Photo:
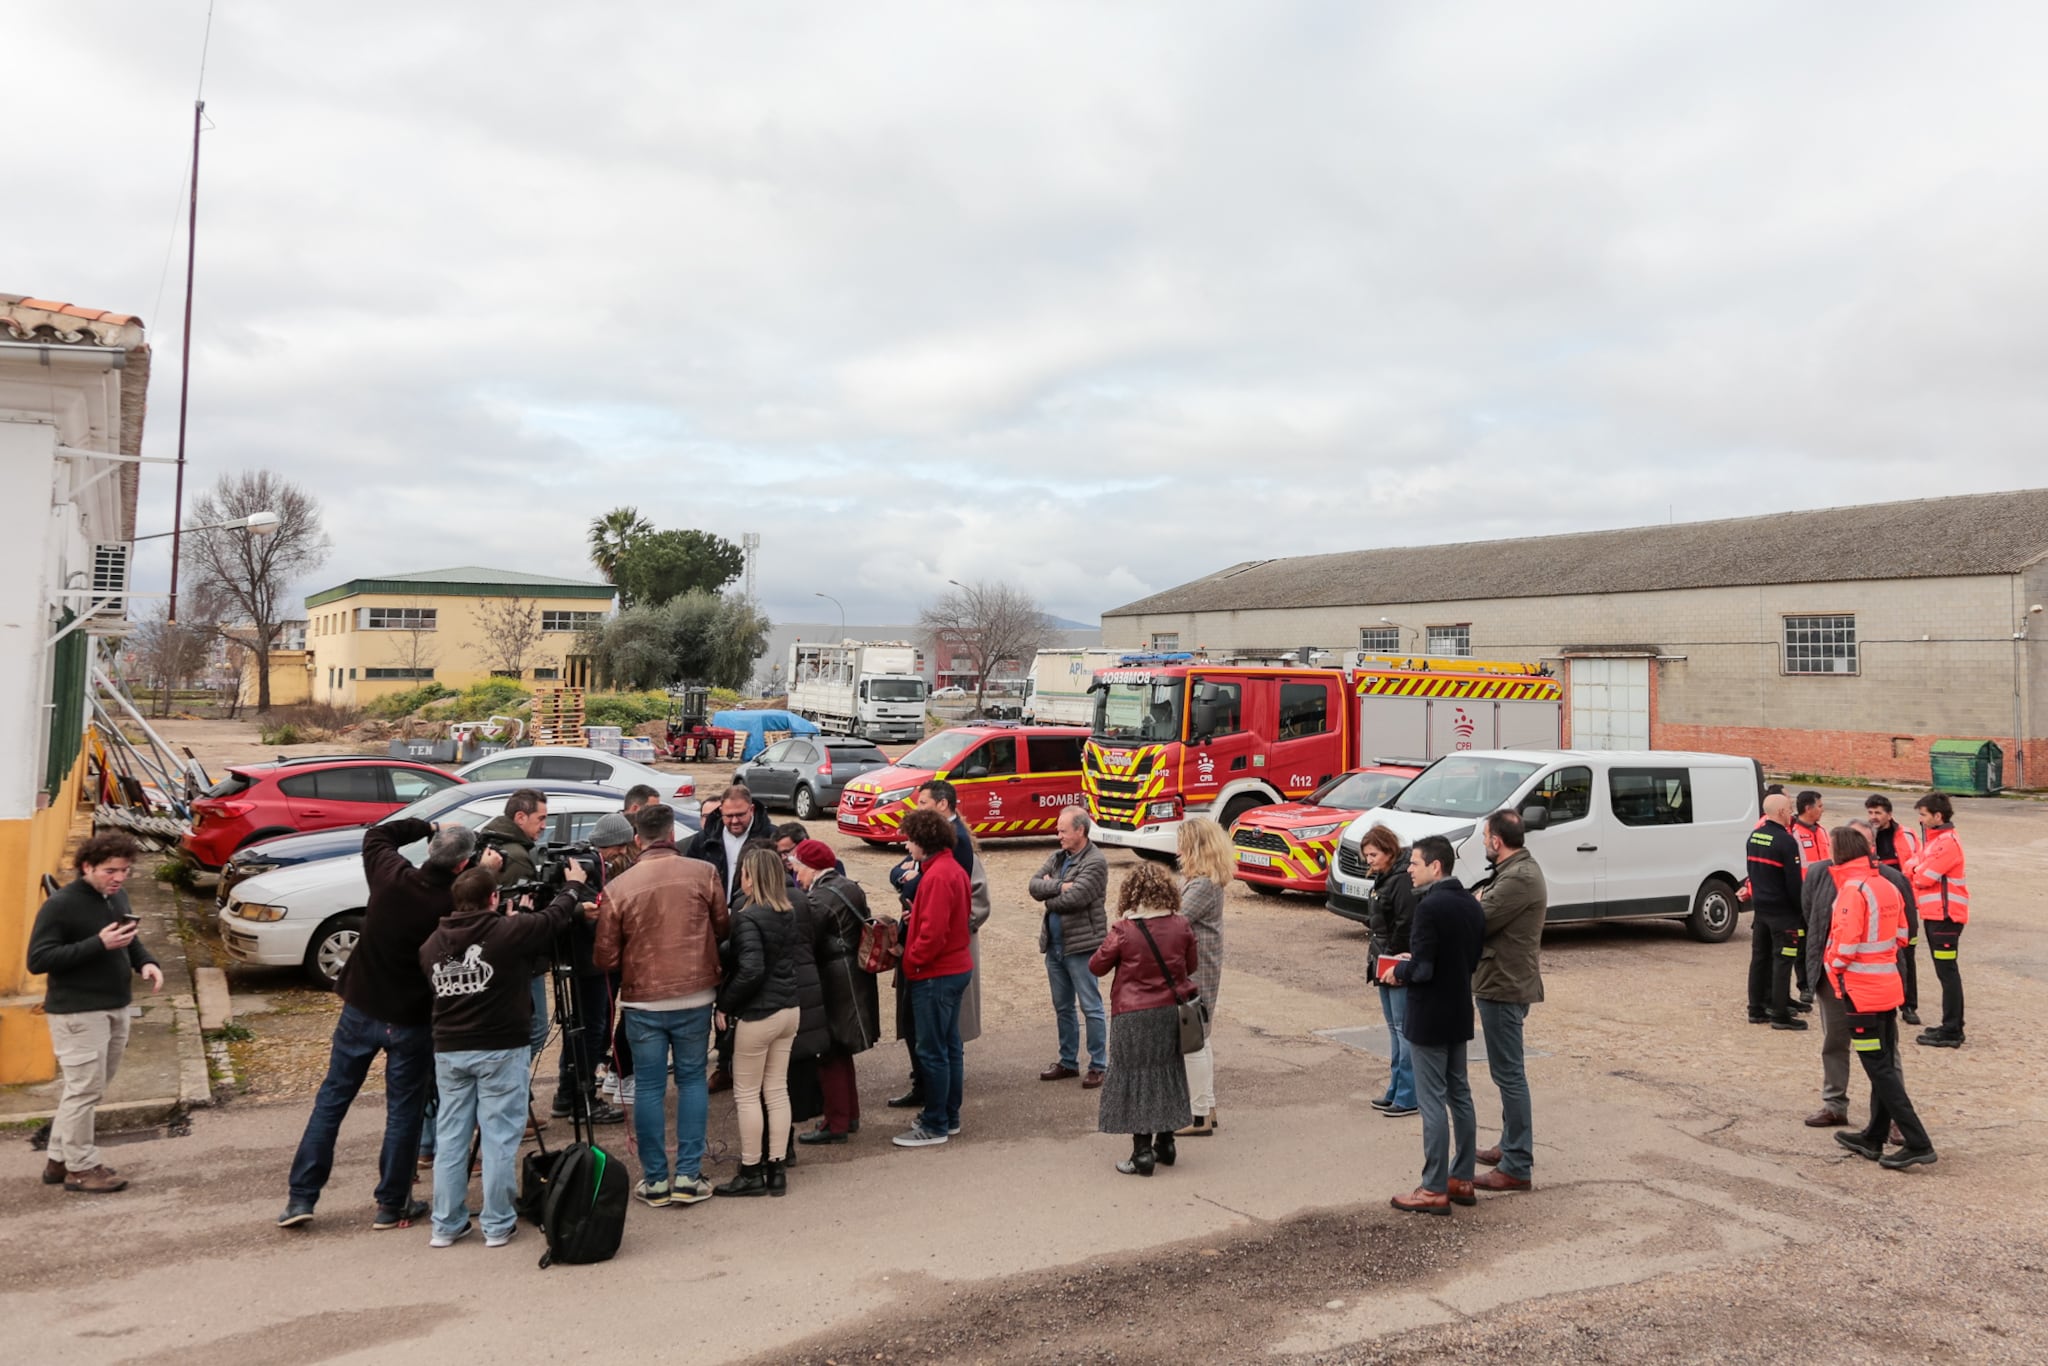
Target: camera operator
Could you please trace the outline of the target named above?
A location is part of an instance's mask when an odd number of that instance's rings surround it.
[[[417,961],[420,948],[454,906],[450,889],[476,848],[476,835],[460,826],[437,827],[423,820],[399,819],[368,827],[362,853],[369,894],[360,936],[339,978],[342,1012],[333,1032],[329,1065],[290,1169],[288,1205],[276,1223],[286,1228],[307,1224],[330,1173],[338,1130],[379,1051],[385,1058],[386,1119],[373,1229],[401,1229],[427,1213],[425,1203],[411,1199],[424,1114],[432,1084],[432,993]],[[425,861],[416,869],[400,849],[423,839],[428,841]],[[502,859],[486,851],[480,865],[494,879]]]
[[[485,1246],[502,1247],[515,1233],[516,1163],[524,1113],[529,1056],[526,1044],[533,1001],[519,978],[537,955],[551,956],[556,939],[582,918],[578,908],[592,895],[582,866],[572,859],[563,868],[564,885],[542,912],[518,915],[500,901],[497,875],[481,867],[461,874],[452,885],[453,912],[420,947],[417,960],[431,984],[434,1067],[439,1099],[432,1247],[447,1247],[471,1230],[467,1200],[467,1141],[473,1124],[480,1134]]]
[[[478,829],[477,840],[485,847],[497,850],[503,858],[496,883],[501,888],[534,880],[536,873],[534,850],[547,826],[548,812],[546,795],[536,789],[522,788],[507,797],[503,811]],[[529,1046],[529,1069],[537,1063],[547,1041],[551,1016],[547,1006],[546,991],[551,958],[542,952],[529,967],[529,987],[531,1006]],[[535,1119],[531,1126],[536,1130],[546,1121]]]
[[[592,1124],[607,1125],[623,1123],[626,1113],[597,1090],[596,1067],[610,1049],[612,978],[594,963],[596,904],[594,900],[567,932],[576,980],[575,998],[580,1032],[576,1039],[565,1039],[558,1053],[557,1085],[550,1111],[556,1117],[566,1117],[574,1113],[575,1092],[581,1089]],[[602,886],[630,866],[637,854],[632,826],[624,814],[607,813],[591,831],[590,844],[600,858]]]

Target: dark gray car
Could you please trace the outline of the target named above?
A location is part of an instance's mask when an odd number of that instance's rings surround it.
[[[746,784],[757,799],[768,805],[790,807],[800,820],[814,820],[836,809],[845,784],[858,776],[889,766],[890,761],[870,740],[806,735],[780,741],[735,771],[735,780]]]

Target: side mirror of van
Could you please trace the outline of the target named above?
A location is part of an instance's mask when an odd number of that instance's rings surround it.
[[[1541,830],[1549,824],[1549,812],[1546,805],[1534,803],[1521,807],[1519,814],[1526,830]]]

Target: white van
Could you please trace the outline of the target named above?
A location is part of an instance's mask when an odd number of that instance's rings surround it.
[[[1426,835],[1443,835],[1453,844],[1458,880],[1470,885],[1486,875],[1480,825],[1496,809],[1517,809],[1526,821],[1526,845],[1543,872],[1548,890],[1547,924],[1633,918],[1682,918],[1701,942],[1725,942],[1737,928],[1738,888],[1746,875],[1746,838],[1759,822],[1764,775],[1756,760],[1734,756],[1666,751],[1462,751],[1438,759],[1385,805],[1355,817],[1343,833],[1328,877],[1326,906],[1336,914],[1363,921],[1370,878],[1360,853],[1362,837],[1376,824],[1385,824],[1406,847]]]

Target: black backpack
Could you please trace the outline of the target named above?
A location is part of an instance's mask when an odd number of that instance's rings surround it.
[[[541,1178],[540,1222],[548,1247],[538,1263],[543,1269],[555,1263],[584,1264],[610,1260],[622,1242],[631,1186],[624,1162],[593,1143],[576,1142],[554,1155],[551,1169]]]

